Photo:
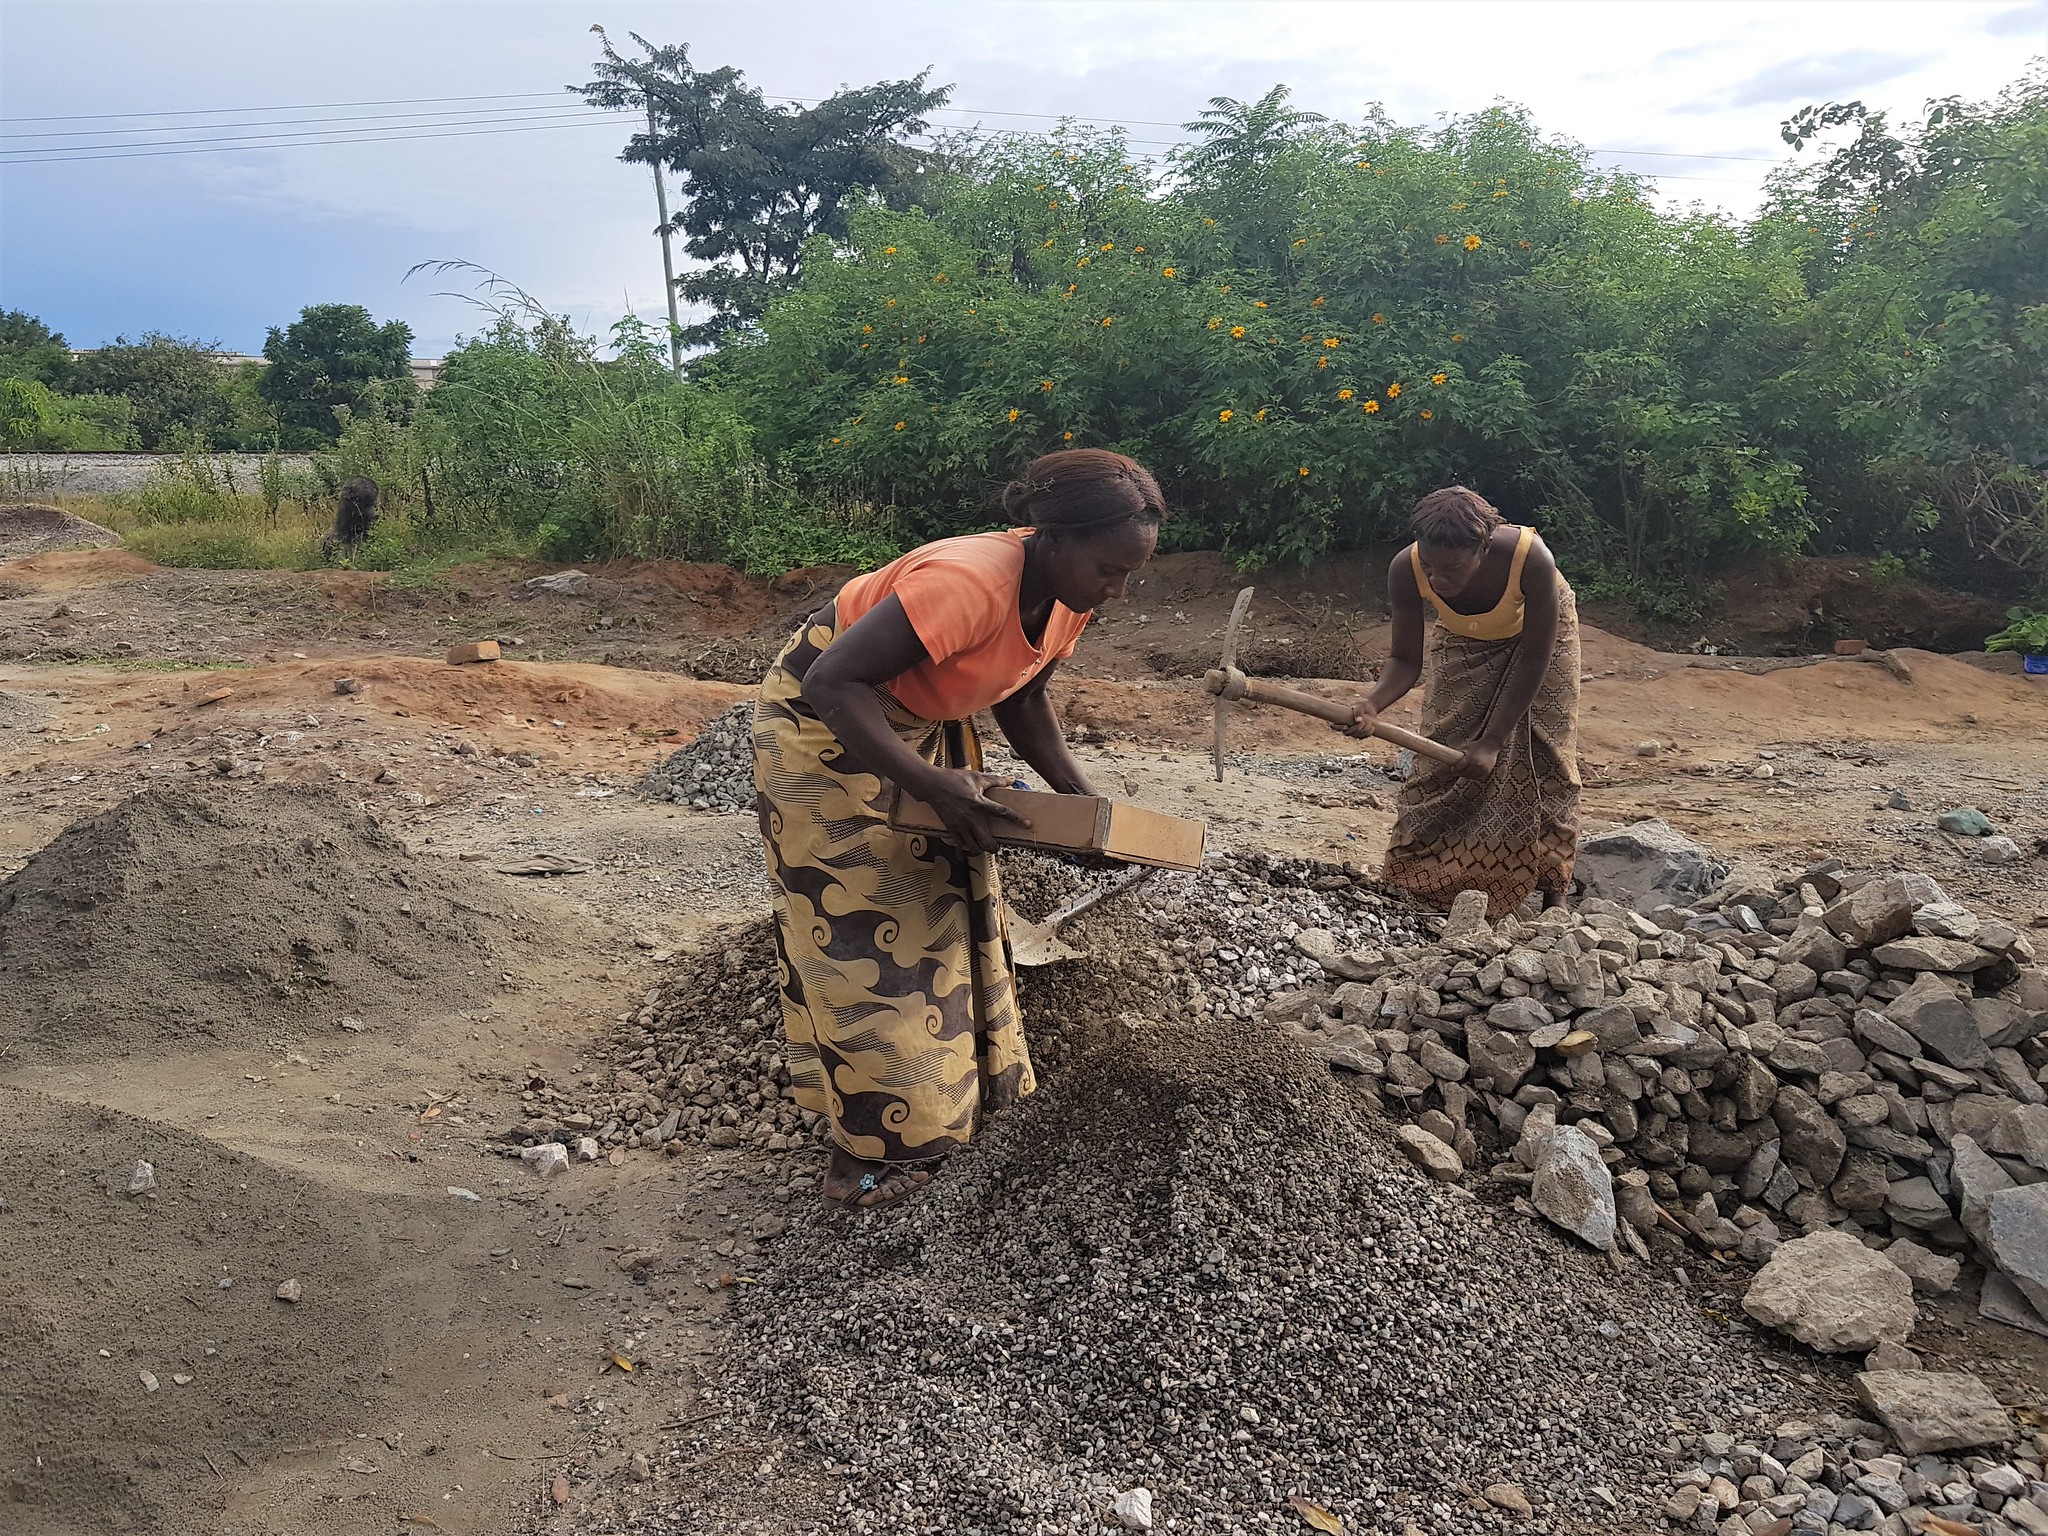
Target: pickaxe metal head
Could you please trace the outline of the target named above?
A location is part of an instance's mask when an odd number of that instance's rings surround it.
[[[1235,666],[1238,638],[1243,618],[1255,589],[1247,586],[1238,593],[1225,629],[1221,669],[1227,676],[1237,670]],[[1214,765],[1217,782],[1223,782],[1227,725],[1230,709],[1230,695],[1219,690],[1214,707]]]

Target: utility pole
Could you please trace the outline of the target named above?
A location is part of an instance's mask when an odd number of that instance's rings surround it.
[[[651,162],[660,221],[659,230],[662,252],[669,326],[669,339],[673,372],[679,379],[682,372],[680,328],[671,245],[671,232],[662,169],[658,156]],[[645,97],[650,140],[659,137],[653,101],[650,94]]]

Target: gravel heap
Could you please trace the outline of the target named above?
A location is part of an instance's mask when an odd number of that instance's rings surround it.
[[[683,1150],[691,1144],[782,1151],[806,1146],[811,1117],[787,1102],[772,926],[765,920],[728,932],[714,946],[680,957],[608,1047],[609,1068],[592,1082],[535,1088],[525,1096],[529,1117],[504,1138],[521,1146],[594,1134],[603,1145]],[[1359,876],[1301,861],[1222,860],[1196,874],[1161,873],[1137,892],[1093,910],[1084,931],[1093,947],[1146,955],[1154,994],[1135,1001],[1142,1006],[1186,1009],[1239,1019],[1256,1019],[1270,994],[1319,978],[1321,968],[1289,940],[1305,924],[1318,924],[1355,945],[1418,940],[1421,917]],[[1061,1023],[1098,1014],[1103,1000],[1075,983],[1088,972],[1061,966],[1023,972],[1019,987],[1034,1055],[1043,1066],[1062,1050]],[[1117,875],[1051,856],[1006,852],[1001,859],[1006,899],[1024,915],[1039,919],[1091,884]]]
[[[1300,1531],[1292,1497],[1344,1516],[1351,1531],[1403,1532],[1411,1520],[1435,1533],[1642,1527],[1663,1478],[1642,1425],[1692,1413],[1728,1416],[1776,1397],[1749,1341],[1704,1321],[1672,1283],[1629,1272],[1407,1168],[1360,1095],[1267,1025],[1191,1011],[1168,1020],[1131,1013],[1064,1027],[1067,1062],[914,1200],[863,1217],[807,1205],[736,1306],[737,1335],[711,1379],[738,1439],[800,1439],[842,1469],[838,1511],[812,1528],[851,1532],[1100,1530],[1119,1492],[1149,1488],[1156,1520],[1180,1531]],[[678,1529],[737,1530],[736,1512],[685,1472],[662,1498]],[[1089,989],[1140,996],[1146,964],[1135,960]]]
[[[757,805],[753,774],[752,721],[754,701],[744,699],[710,722],[696,739],[657,764],[642,780],[638,790],[646,798],[686,805],[698,810],[725,813],[753,813]]]
[[[0,504],[0,560],[59,550],[120,546],[123,541],[118,533],[53,506],[35,503]]]
[[[1661,1507],[1667,1523],[1713,1532],[1732,1514],[1752,1533],[1763,1523],[1790,1520],[1793,1532],[1887,1530],[1942,1532],[1943,1526],[1925,1524],[1929,1516],[1970,1530],[2048,1531],[2048,1487],[2041,1462],[2048,1451],[2037,1436],[2025,1455],[2001,1456],[1885,1452],[1889,1437],[1884,1424],[1829,1414],[1817,1422],[1785,1421],[1767,1430],[1760,1423],[1737,1432],[1675,1435],[1663,1447],[1667,1460],[1683,1465]],[[1741,1518],[1763,1510],[1763,1522]]]
[[[495,969],[490,929],[479,917],[475,889],[439,861],[418,859],[376,822],[324,790],[282,785],[251,792],[146,791],[67,828],[0,885],[0,1038],[81,1058],[201,1036],[229,1044],[265,1040],[277,1031],[333,1030],[346,1014],[363,1025],[409,1027],[427,1012],[468,1003]]]

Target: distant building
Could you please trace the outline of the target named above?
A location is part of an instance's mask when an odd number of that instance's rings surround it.
[[[409,371],[416,386],[423,392],[432,389],[438,382],[444,360],[440,358],[415,358],[410,360]],[[267,360],[261,356],[221,352],[210,355],[222,369],[233,370],[246,366],[267,366]],[[95,349],[72,350],[71,356],[76,359],[91,355]]]

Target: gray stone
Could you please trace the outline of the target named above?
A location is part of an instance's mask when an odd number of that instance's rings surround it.
[[[1743,1300],[1744,1310],[1757,1320],[1825,1353],[1866,1353],[1881,1340],[1904,1341],[1911,1333],[1915,1318],[1911,1279],[1889,1260],[1841,1231],[1825,1229],[1782,1245],[1755,1278]]]
[[[2016,1285],[2036,1311],[2048,1316],[2048,1182],[1999,1190],[1989,1201],[1987,1245],[1991,1262]]]
[[[1956,1134],[1950,1144],[1952,1159],[1949,1175],[1950,1188],[1956,1199],[1958,1220],[1979,1250],[1988,1254],[1990,1202],[1996,1194],[2015,1185],[2011,1175],[1968,1134]]]
[[[1817,1185],[1830,1183],[1838,1175],[1847,1146],[1846,1137],[1827,1112],[1809,1093],[1788,1084],[1779,1090],[1772,1107],[1772,1117],[1780,1132],[1782,1158],[1786,1163],[1807,1173]]]
[[[1843,969],[1847,962],[1847,949],[1842,940],[1821,922],[1807,920],[1781,944],[1776,955],[1781,964],[1801,964],[1823,976]]]
[[[2006,1113],[1991,1127],[1984,1140],[1985,1149],[1998,1155],[2020,1158],[2034,1168],[2048,1172],[2048,1106],[2037,1104],[2018,1105]]]
[[[1853,947],[1866,948],[1886,943],[1910,931],[1914,910],[1948,899],[1934,880],[1920,874],[1888,874],[1869,881],[1827,908],[1822,918],[1829,928]]]
[[[1884,1209],[1889,1188],[1885,1170],[1885,1160],[1879,1155],[1859,1152],[1847,1155],[1840,1175],[1829,1185],[1829,1195],[1844,1211],[1863,1212]]]
[[[1511,1096],[1535,1068],[1537,1055],[1524,1037],[1474,1022],[1467,1027],[1468,1057],[1475,1077],[1502,1097]]]
[[[1872,1009],[1859,1009],[1855,1015],[1852,1029],[1856,1039],[1872,1050],[1887,1052],[1908,1059],[1920,1054],[1922,1049],[1916,1038],[1899,1024]]]
[[[1454,1182],[1464,1173],[1464,1166],[1456,1151],[1435,1136],[1413,1124],[1397,1127],[1395,1138],[1399,1148],[1415,1165],[1441,1182]]]
[[[1453,902],[1441,935],[1446,941],[1492,932],[1488,917],[1489,900],[1485,892],[1477,890],[1466,890],[1458,893]]]
[[[1892,1242],[1884,1251],[1885,1256],[1905,1272],[1912,1281],[1916,1293],[1927,1295],[1943,1295],[1953,1288],[1960,1270],[1960,1260],[1936,1254],[1904,1237]]]
[[[1559,1127],[1551,1136],[1531,1187],[1530,1202],[1547,1218],[1600,1251],[1613,1248],[1616,1234],[1616,1213],[1611,1173],[1592,1138],[1576,1126]]]
[[[1509,998],[1488,1009],[1487,1023],[1496,1029],[1522,1034],[1531,1033],[1552,1023],[1554,1018],[1549,1009],[1531,997]]]
[[[127,1193],[132,1196],[153,1192],[157,1186],[155,1171],[152,1163],[147,1160],[138,1160],[134,1166],[127,1188]]]
[[[570,1165],[568,1150],[557,1142],[551,1141],[521,1150],[520,1159],[542,1177],[551,1177],[566,1172]]]
[[[1421,1066],[1436,1080],[1450,1082],[1461,1081],[1467,1076],[1469,1069],[1467,1062],[1444,1046],[1425,1038],[1414,1051]]]
[[[1994,1269],[1986,1272],[1980,1295],[1979,1315],[1986,1319],[2048,1337],[2048,1317],[2037,1311],[2010,1279]]]
[[[1555,1105],[1542,1104],[1531,1108],[1522,1123],[1512,1153],[1515,1159],[1533,1173],[1541,1164],[1551,1139],[1557,1130]]]
[[[1596,1037],[1598,1051],[1609,1056],[1625,1055],[1642,1041],[1642,1034],[1632,1008],[1619,1004],[1611,1004],[1586,1011],[1573,1021],[1573,1028],[1586,1030]]]
[[[1949,1220],[1951,1214],[1947,1203],[1924,1175],[1892,1182],[1888,1188],[1884,1209],[1887,1216],[1894,1224],[1920,1230],[1930,1230]]]
[[[549,595],[578,597],[588,595],[591,588],[591,578],[583,571],[571,569],[549,575],[533,578],[524,583],[524,589],[529,592]]]
[[[1994,957],[1971,942],[1909,935],[1876,947],[1872,951],[1872,960],[1884,967],[1922,972],[1967,973],[1982,969],[1994,963]]]
[[[1574,871],[1585,895],[1603,898],[1648,914],[1663,905],[1691,906],[1715,888],[1720,872],[1709,851],[1657,819],[1648,819],[1582,840]]]
[[[1925,1053],[1957,1069],[1968,1070],[1988,1064],[1991,1052],[1976,1024],[1975,1016],[1947,984],[1925,976],[1888,1006],[1885,1016],[1920,1041]]]
[[[1861,1372],[1856,1379],[1857,1393],[1867,1411],[1892,1432],[1905,1456],[1918,1457],[1937,1452],[2003,1444],[2017,1435],[2010,1416],[1978,1376],[1961,1373],[1914,1371]]]
[[[1154,1522],[1151,1491],[1144,1487],[1137,1487],[1118,1494],[1113,1502],[1112,1514],[1125,1530],[1146,1531],[1153,1529]]]
[[[1385,1073],[1387,1064],[1377,1050],[1377,1043],[1371,1032],[1358,1025],[1346,1025],[1325,1034],[1299,1037],[1312,1053],[1330,1065],[1349,1072],[1379,1076]]]
[[[1960,903],[1949,900],[1920,907],[1912,914],[1912,928],[1915,933],[1927,937],[1965,941],[1975,940],[1981,929],[1980,921],[1974,913]]]

